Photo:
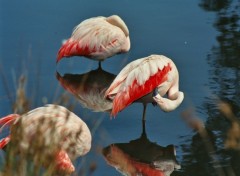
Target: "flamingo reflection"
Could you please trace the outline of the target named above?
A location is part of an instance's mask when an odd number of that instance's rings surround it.
[[[105,99],[104,95],[106,90],[112,82],[114,80],[115,76],[114,74],[107,72],[102,69],[100,65],[97,69],[91,71],[83,74],[64,74],[62,77],[57,71],[56,76],[56,77],[63,88],[75,96],[83,107],[93,110],[95,112],[107,112],[111,110],[112,108],[112,101],[110,100]]]
[[[133,140],[127,143],[115,143],[108,146],[104,148],[102,152],[105,159],[107,163],[111,166],[115,168],[124,175],[135,176],[139,175],[150,176],[169,176],[175,169],[179,169],[182,167],[178,163],[176,159],[176,153],[174,145],[169,145],[165,147],[161,146],[154,142],[151,142],[148,138],[145,129],[145,121],[142,121],[143,125],[143,129],[140,138]]]

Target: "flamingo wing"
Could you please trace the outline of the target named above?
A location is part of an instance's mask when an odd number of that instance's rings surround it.
[[[120,72],[109,87],[106,91],[105,93],[105,97],[110,98],[108,99],[112,99],[111,97],[116,95],[118,93],[121,86],[124,82],[128,76],[131,71],[135,68],[136,68],[140,65],[142,61],[141,59],[138,59],[126,65]]]
[[[164,56],[156,55],[151,55],[151,56],[136,60],[128,64],[119,74],[106,92],[106,97],[110,98],[114,96],[113,102],[113,106],[111,116],[117,116],[115,115],[136,100],[149,93],[153,91],[157,87],[167,80],[167,74],[171,71],[172,67],[171,65],[172,63],[171,59]]]
[[[77,26],[75,28],[70,39],[67,40],[59,50],[57,58],[57,63],[62,57],[79,56],[85,56],[97,60],[103,60],[106,58],[110,57],[115,54],[119,53],[124,49],[124,45],[129,42],[129,38],[127,37],[122,29],[114,24],[109,23],[105,17],[95,17],[83,21]]]
[[[69,153],[67,154],[73,158],[84,155],[89,151],[91,147],[91,139],[92,141],[91,133],[86,123],[78,116],[74,113],[70,111],[66,108],[62,106],[58,105],[50,104],[44,105],[46,106],[36,108],[21,116],[22,120],[22,124],[24,128],[24,132],[26,137],[21,141],[24,145],[29,147],[29,140],[36,135],[37,130],[43,130],[42,136],[46,139],[51,139],[51,136],[49,136],[49,131],[46,129],[54,129],[55,131],[54,135],[54,139],[60,143],[64,141],[64,145],[61,145],[62,149],[66,149],[70,144],[75,143],[70,148],[75,149],[73,154]],[[70,133],[75,134],[80,134],[78,135],[69,136],[65,139],[66,135]],[[40,121],[42,124],[38,127]]]

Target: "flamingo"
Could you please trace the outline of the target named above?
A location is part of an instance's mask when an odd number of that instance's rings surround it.
[[[71,161],[75,159],[80,156],[85,155],[90,150],[91,146],[91,134],[85,122],[82,120],[75,114],[64,107],[57,105],[50,104],[45,106],[37,108],[23,115],[13,114],[8,115],[0,119],[0,125],[2,125],[2,129],[6,125],[10,125],[10,135],[4,138],[0,142],[0,148],[4,148],[10,141],[14,142],[15,141],[17,149],[19,153],[28,152],[33,152],[31,154],[35,156],[38,152],[44,159],[48,158],[54,154],[54,161],[56,164],[56,170],[68,173],[74,172],[75,168]],[[39,140],[40,142],[42,138],[43,139],[39,146],[34,148]],[[40,147],[44,147],[43,151],[39,151]],[[43,165],[48,165],[52,163],[46,163]],[[51,150],[52,148],[57,150],[55,151]],[[20,134],[19,129],[22,129]]]
[[[95,17],[85,20],[75,27],[73,31],[72,36],[63,44],[58,53],[57,58],[57,64],[63,57],[80,56],[84,56],[91,59],[95,60],[102,61],[116,54],[121,53],[128,52],[130,48],[130,44],[129,31],[125,23],[118,15],[113,15],[109,17],[98,16],[100,17]]]
[[[105,93],[105,97],[109,99],[113,100],[113,105],[111,115],[115,117],[118,113],[128,106],[134,102],[142,102],[144,106],[144,111],[143,120],[145,120],[145,116],[146,104],[149,103],[157,104],[163,111],[168,112],[172,111],[180,105],[184,98],[184,93],[179,90],[179,74],[176,66],[172,60],[165,56],[161,55],[150,55],[150,56],[138,59],[131,62],[124,67],[117,76],[112,83]],[[167,93],[167,98],[163,97]]]

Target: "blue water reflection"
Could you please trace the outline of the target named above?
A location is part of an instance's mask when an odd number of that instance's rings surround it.
[[[56,77],[63,88],[72,94],[77,98],[79,102],[84,108],[88,108],[94,112],[110,112],[112,108],[112,101],[109,100],[105,98],[105,92],[112,82],[116,76],[116,75],[110,73],[103,70],[99,64],[99,67],[96,69],[83,74],[75,74],[67,73],[62,76],[57,71],[56,76]]]
[[[164,147],[154,142],[152,142],[148,139],[147,134],[145,128],[145,121],[143,121],[143,130],[139,138],[131,140],[131,141],[123,143],[117,143],[111,144],[103,149],[103,154],[105,159],[108,164],[115,168],[124,175],[153,175],[157,176],[166,175],[166,176],[170,175],[173,171],[182,168],[179,164],[176,159],[176,151],[174,145],[169,145]]]
[[[99,63],[82,57],[74,57],[70,59],[64,59],[56,66],[56,56],[62,41],[70,36],[73,27],[85,19],[96,16],[108,16],[114,14],[121,16],[126,23],[130,31],[131,49],[129,53],[118,55],[108,59],[102,63],[102,70],[115,75],[129,62],[152,54],[162,54],[167,56],[175,62],[178,68],[180,76],[180,88],[185,94],[185,99],[181,106],[173,112],[165,113],[158,108],[148,105],[146,117],[147,118],[146,127],[149,140],[157,143],[163,147],[172,144],[176,147],[177,159],[182,167],[180,171],[175,172],[171,175],[217,175],[209,157],[209,151],[202,150],[204,146],[198,134],[188,127],[181,117],[181,112],[189,108],[194,108],[196,114],[205,124],[214,140],[212,140],[216,151],[220,153],[217,157],[222,161],[221,166],[233,166],[225,168],[232,169],[238,176],[240,172],[238,156],[240,152],[223,150],[225,136],[230,124],[219,112],[216,106],[216,97],[227,100],[232,106],[235,114],[239,117],[239,57],[239,20],[239,4],[234,1],[222,1],[216,4],[217,1],[192,0],[178,1],[131,1],[127,0],[119,1],[74,0],[70,2],[62,0],[56,1],[37,1],[23,0],[18,2],[6,1],[0,1],[0,39],[0,117],[12,112],[12,106],[16,98],[16,93],[18,78],[23,74],[27,77],[25,90],[32,109],[47,103],[59,103],[65,106],[64,96],[68,97],[67,101],[74,105],[74,112],[80,116],[89,126],[93,134],[93,146],[90,153],[76,162],[77,167],[79,172],[89,174],[88,168],[94,164],[96,167],[92,175],[121,175],[115,169],[106,164],[101,152],[102,148],[114,143],[122,143],[138,138],[142,130],[141,116],[142,112],[142,104],[135,103],[119,113],[115,119],[110,119],[108,112],[95,112],[82,106],[74,96],[63,88],[56,77],[56,71],[62,76],[67,73],[81,75],[97,69]],[[224,175],[230,175],[226,170]]]

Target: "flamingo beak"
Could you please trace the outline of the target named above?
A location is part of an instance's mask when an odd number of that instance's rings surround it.
[[[153,97],[155,97],[159,94],[157,89],[156,87],[153,91]]]

